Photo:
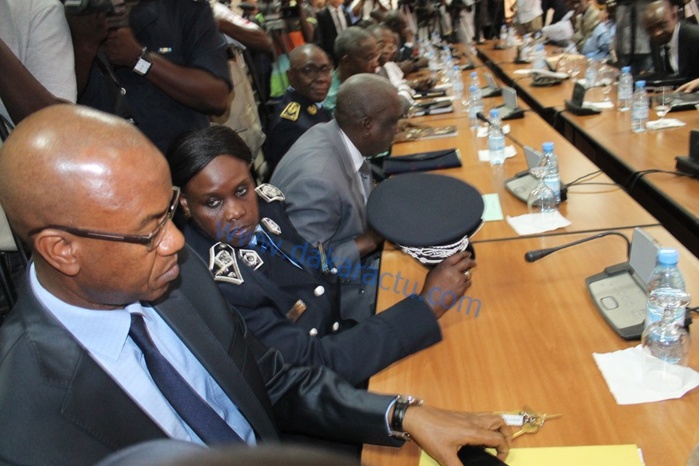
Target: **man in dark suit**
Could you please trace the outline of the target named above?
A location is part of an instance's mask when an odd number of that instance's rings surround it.
[[[465,443],[493,445],[506,455],[511,434],[498,416],[457,414],[425,406],[419,408],[408,398],[374,395],[353,388],[326,369],[287,366],[277,351],[263,346],[248,333],[240,315],[226,305],[204,263],[183,246],[183,237],[170,221],[180,193],[172,186],[166,160],[140,132],[125,121],[84,107],[58,105],[39,111],[19,124],[0,150],[0,199],[13,229],[31,247],[33,260],[19,301],[0,331],[0,459],[9,464],[90,465],[117,450],[144,441],[166,437],[206,444],[240,441],[249,445],[278,440],[282,430],[346,441],[396,445],[406,432],[442,464],[455,463],[458,446]],[[388,434],[390,418],[395,439]]]
[[[686,21],[679,21],[677,15],[677,7],[666,0],[661,0],[650,3],[644,14],[644,26],[653,43],[652,56],[656,73],[663,75],[678,75],[684,82],[699,78],[699,32],[699,26]]]
[[[343,0],[329,0],[324,8],[318,12],[316,18],[318,23],[315,32],[315,41],[326,53],[330,57],[334,60],[336,60],[333,54],[335,39],[340,32],[352,25],[349,14],[344,9],[343,4]]]
[[[326,53],[320,48],[313,44],[305,44],[294,49],[290,55],[290,68],[286,71],[290,86],[286,91],[281,102],[275,106],[275,110],[267,130],[267,137],[264,151],[270,174],[274,171],[276,166],[287,151],[306,130],[318,123],[330,121],[333,117],[322,104],[328,93],[330,87],[332,72],[332,65]]]

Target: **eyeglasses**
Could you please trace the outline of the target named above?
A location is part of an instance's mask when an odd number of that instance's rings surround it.
[[[328,65],[324,65],[319,67],[312,65],[307,65],[300,68],[293,68],[302,74],[313,80],[321,76],[326,76],[330,74],[333,70],[332,66]]]
[[[151,233],[144,235],[127,235],[115,233],[99,232],[71,227],[58,225],[50,225],[34,229],[28,232],[28,236],[33,236],[47,229],[55,229],[63,231],[79,237],[118,242],[132,243],[145,245],[148,251],[151,251],[160,244],[163,238],[167,223],[171,220],[178,206],[180,194],[180,187],[172,186],[173,195],[167,211],[156,227]]]

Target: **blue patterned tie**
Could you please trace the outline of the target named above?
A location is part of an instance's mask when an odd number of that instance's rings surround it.
[[[244,443],[240,436],[216,413],[206,401],[202,399],[160,352],[155,346],[145,326],[142,315],[136,314],[131,314],[131,324],[129,335],[143,353],[147,366],[152,378],[162,393],[180,416],[199,437],[207,444],[216,444],[238,442]]]

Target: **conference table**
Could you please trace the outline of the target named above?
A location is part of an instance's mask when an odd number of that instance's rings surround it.
[[[526,251],[559,246],[604,231],[618,231],[630,238],[635,227],[641,227],[662,244],[680,250],[680,266],[690,294],[699,297],[699,260],[631,196],[602,171],[569,188],[568,200],[560,205],[560,213],[572,222],[568,227],[531,236],[519,236],[505,220],[488,221],[472,238],[479,265],[473,270],[473,284],[459,304],[440,319],[444,341],[394,364],[370,379],[369,389],[376,392],[408,394],[422,398],[430,405],[461,411],[518,411],[526,405],[542,413],[562,413],[564,417],[548,421],[539,432],[515,438],[513,447],[537,447],[634,444],[641,448],[647,466],[684,465],[699,440],[699,390],[694,390],[677,400],[618,406],[591,354],[628,349],[640,343],[621,339],[601,316],[587,290],[585,279],[611,266],[627,261],[626,246],[619,238],[607,237],[562,250],[530,264],[523,259]],[[470,130],[465,114],[458,113],[414,119],[435,126],[456,125],[458,136],[394,144],[392,152],[396,156],[458,147],[463,166],[433,172],[465,180],[484,194],[497,194],[504,217],[527,213],[527,205],[505,190],[504,181],[527,168],[521,148],[501,166],[494,167],[478,159],[477,150],[486,148],[487,142]],[[512,136],[522,143],[539,149],[543,141],[554,141],[562,178],[565,183],[600,169],[534,111],[527,111],[523,119],[508,121]],[[428,269],[387,241],[381,260],[381,276],[402,276],[407,283],[422,283]],[[401,448],[363,446],[362,464],[388,466],[419,465],[420,449],[412,442]],[[381,312],[405,297],[398,284],[378,290],[377,312]],[[691,349],[690,366],[699,370],[699,353],[696,341]],[[486,107],[501,103],[496,98]]]
[[[695,389],[680,399],[632,405],[617,405],[593,359],[592,353],[607,353],[635,346],[639,343],[624,341],[608,326],[588,295],[584,279],[611,265],[625,261],[625,248],[618,246],[618,239],[607,238],[559,251],[535,263],[526,263],[522,257],[527,250],[556,246],[588,235],[574,234],[564,238],[549,235],[504,241],[475,241],[478,265],[473,271],[473,285],[467,292],[469,299],[440,319],[444,337],[442,342],[395,364],[371,378],[369,389],[376,392],[408,394],[422,398],[430,405],[461,411],[517,411],[528,405],[539,412],[564,414],[560,419],[550,420],[535,434],[524,435],[514,440],[513,447],[527,447],[632,444],[641,447],[647,466],[678,466],[686,464],[692,450],[699,442],[699,390]],[[364,445],[362,459],[365,464],[387,466],[418,465],[420,450],[414,443],[398,449]],[[399,271],[406,281],[421,283],[427,271],[420,263],[389,246],[382,256],[381,274]],[[647,231],[664,244],[677,246],[681,251],[681,267],[690,291],[695,297],[699,291],[699,263],[661,227],[647,227]],[[380,290],[377,307],[383,310],[403,298],[401,289]],[[695,341],[691,353],[690,366],[699,370],[699,352]]]
[[[699,127],[699,113],[693,110],[671,113],[665,118],[675,118],[687,123],[681,127],[647,131],[641,134],[631,132],[630,112],[618,112],[615,108],[603,109],[600,115],[578,116],[565,110],[564,101],[571,98],[574,83],[572,79],[564,80],[560,85],[551,87],[532,87],[532,77],[517,74],[531,65],[514,63],[516,49],[495,50],[490,43],[478,47],[478,54],[492,72],[496,74],[506,85],[514,87],[523,101],[557,129],[611,178],[625,189],[647,210],[653,215],[678,239],[695,254],[699,256],[699,183],[694,179],[667,172],[675,172],[675,157],[681,155],[688,156],[689,136],[691,129]],[[592,88],[586,93],[585,100],[596,102],[602,100],[601,88]],[[612,101],[616,102],[616,89],[611,92]],[[558,54],[558,50],[549,48],[549,53]],[[651,120],[658,119],[651,110]]]

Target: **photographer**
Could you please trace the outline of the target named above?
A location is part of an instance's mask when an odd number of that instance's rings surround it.
[[[209,114],[221,115],[226,111],[231,85],[227,61],[227,43],[218,30],[208,3],[191,0],[150,0],[136,3],[128,14],[128,24],[110,29],[102,50],[114,74],[101,70],[98,61],[93,64],[87,88],[80,98],[80,103],[119,115],[112,89],[112,77],[126,90],[123,97],[136,124],[163,152],[175,137],[185,131],[203,128],[209,125]]]

